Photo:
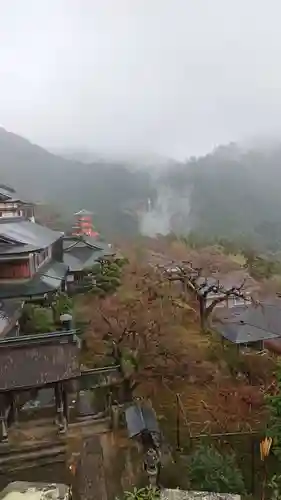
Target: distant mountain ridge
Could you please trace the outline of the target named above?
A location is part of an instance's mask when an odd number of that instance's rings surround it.
[[[17,135],[0,128],[0,176],[1,182],[12,186],[19,190],[24,196],[32,201],[53,205],[68,216],[84,207],[96,213],[96,222],[100,230],[112,234],[138,234],[138,219],[132,214],[128,214],[125,210],[128,203],[138,205],[145,200],[151,193],[150,179],[148,173],[143,171],[132,173],[122,163],[101,161],[89,164],[76,161],[71,161],[49,152],[44,149]]]
[[[182,162],[160,159],[158,164],[156,158],[152,168],[141,159],[139,164],[101,158],[89,163],[84,163],[75,159],[70,160],[51,153],[21,137],[0,127],[0,183],[10,185],[20,191],[26,199],[52,206],[53,211],[69,222],[73,213],[83,208],[93,211],[97,229],[109,237],[136,237],[140,231],[149,236],[174,232],[185,235],[192,231],[204,239],[228,238],[250,243],[263,250],[279,251],[281,247],[281,143],[275,140],[270,148],[268,140],[265,147],[260,140],[259,146],[232,144],[221,146],[208,155]]]

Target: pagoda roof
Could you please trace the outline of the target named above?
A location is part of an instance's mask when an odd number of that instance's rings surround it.
[[[87,209],[83,209],[79,211],[74,214],[75,216],[80,215],[93,215],[93,212],[86,210]]]

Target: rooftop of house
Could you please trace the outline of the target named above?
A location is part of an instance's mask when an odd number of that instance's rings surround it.
[[[35,387],[42,387],[60,380],[68,380],[76,377],[80,375],[79,350],[79,342],[74,331],[70,332],[53,332],[48,334],[34,335],[8,339],[0,340],[0,391],[4,391],[25,389]]]
[[[237,306],[230,309],[224,308],[215,312],[212,321],[212,328],[217,331],[225,338],[233,343],[239,344],[255,342],[263,340],[275,340],[281,337],[281,299],[274,298],[270,298],[259,304],[250,304],[246,306]]]
[[[89,268],[95,264],[100,259],[115,255],[114,250],[108,244],[87,236],[77,237],[71,236],[69,237],[64,237],[63,241],[64,255],[64,263],[68,266],[70,271],[73,272],[79,271],[83,269]]]
[[[77,272],[82,270],[91,268],[99,259],[105,258],[105,253],[101,250],[96,250],[89,248],[78,248],[76,249],[74,248],[69,251],[65,252],[63,256],[64,262],[69,268],[69,272]]]
[[[34,277],[29,280],[22,282],[1,284],[0,291],[0,299],[18,298],[16,297],[22,298],[36,296],[42,296],[47,293],[53,292],[59,288],[68,271],[68,264],[52,261],[41,267]]]
[[[63,246],[64,250],[66,250],[71,248],[75,246],[76,247],[83,247],[88,246],[97,250],[103,250],[108,252],[108,254],[112,255],[114,254],[114,250],[113,250],[111,245],[94,237],[92,237],[85,235],[77,236],[72,235],[68,236],[64,236],[63,241]]]
[[[25,201],[23,197],[13,188],[9,186],[4,184],[0,184],[0,201],[20,201],[23,203],[27,203],[30,205],[32,204],[30,203]]]
[[[33,222],[31,222],[22,218],[6,218],[0,219],[0,241],[2,240],[2,245],[1,245],[3,252],[23,253],[31,250],[26,250],[25,245],[28,245],[28,248],[35,250],[45,248],[53,243],[63,236],[62,232],[54,231],[46,227]],[[7,243],[11,245],[8,249]]]
[[[254,292],[258,289],[258,285],[255,281],[245,270],[241,269],[242,270],[237,270],[227,273],[222,274],[220,273],[215,273],[209,276],[202,276],[198,277],[196,281],[197,285],[202,285],[200,291],[201,295],[205,291],[211,286],[220,286],[227,290],[231,289],[233,287],[238,288],[242,286],[242,290],[245,293],[250,294]]]
[[[63,484],[55,483],[51,484],[47,483],[34,483],[22,481],[16,481],[9,484],[5,489],[0,492],[0,500],[66,500],[70,498],[69,491],[69,486]]]

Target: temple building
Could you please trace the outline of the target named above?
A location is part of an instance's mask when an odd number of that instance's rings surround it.
[[[7,217],[0,219],[0,299],[18,298],[23,299],[30,299],[34,297],[43,298],[48,294],[60,289],[64,289],[65,278],[69,267],[63,263],[63,233],[57,232],[25,219],[21,217]]]
[[[94,229],[93,220],[93,213],[84,209],[74,214],[75,219],[75,223],[74,225],[72,234],[75,236],[86,236],[96,238],[100,237],[99,236],[98,232]]]
[[[63,262],[63,233],[51,230],[36,223],[34,216],[34,206],[21,198],[15,190],[5,185],[0,185],[0,323],[0,338],[19,336],[19,323],[25,301],[34,300],[42,300],[50,297],[60,289],[64,289],[68,268]]]
[[[34,208],[33,204],[29,202],[23,201],[16,191],[12,188],[8,186],[1,184],[0,187],[0,218],[21,217],[31,221],[31,222],[35,222]]]
[[[61,431],[66,431],[68,419],[68,404],[67,396],[69,392],[68,382],[80,375],[79,348],[79,339],[72,330],[68,332],[55,332],[0,340],[0,408],[1,436],[3,441],[8,439],[8,423],[17,423],[19,406],[18,397],[28,391],[37,390],[46,387],[53,387],[58,426]]]
[[[67,280],[68,288],[71,289],[72,285],[81,283],[87,275],[95,263],[114,258],[115,252],[111,245],[101,241],[95,238],[84,235],[79,236],[65,236],[63,239],[63,255],[64,263],[68,268]]]

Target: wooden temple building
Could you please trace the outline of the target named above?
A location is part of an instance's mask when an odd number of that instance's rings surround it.
[[[48,386],[53,388],[55,396],[57,421],[60,431],[65,431],[68,419],[68,408],[67,397],[68,391],[67,384],[76,377],[80,375],[80,368],[78,355],[79,351],[79,341],[74,332],[62,332],[41,335],[27,336],[0,340],[0,404],[1,436],[4,441],[8,439],[8,424],[17,423],[21,402],[27,399],[30,392]]]
[[[35,223],[34,206],[31,202],[23,201],[19,194],[12,188],[6,185],[0,184],[0,218],[22,217]]]
[[[62,330],[50,333],[21,335],[19,326],[25,302],[29,302],[50,305],[58,293],[67,292],[73,283],[78,282],[89,273],[95,262],[111,258],[114,254],[111,246],[99,241],[97,233],[89,227],[89,221],[83,222],[84,212],[77,215],[80,226],[74,235],[66,236],[61,232],[52,230],[35,222],[33,205],[23,201],[13,189],[0,184],[0,439],[6,441],[11,427],[19,422],[24,408],[31,401],[37,401],[41,406],[51,401],[54,409],[54,417],[61,432],[65,432],[69,422],[69,401],[73,392],[78,406],[91,415],[92,410],[84,393],[88,390],[97,390],[101,386],[110,387],[112,378],[119,378],[119,369],[113,366],[95,370],[81,370],[79,357],[80,343],[75,330],[71,330],[72,321],[66,327],[62,321]],[[105,407],[106,400],[98,398]],[[82,400],[80,396],[81,390],[84,391]]]
[[[24,303],[28,301],[36,302],[43,301],[50,303],[54,295],[61,291],[77,292],[76,284],[83,290],[83,280],[95,262],[113,257],[114,252],[109,244],[99,241],[98,233],[93,229],[91,213],[83,210],[75,214],[76,222],[72,235],[66,236],[62,232],[54,231],[35,222],[33,205],[23,201],[13,188],[0,184],[0,337],[12,336],[19,333],[18,322],[22,312]]]
[[[25,201],[11,188],[0,184],[0,338],[16,336],[19,334],[19,320],[23,310],[24,302],[46,300],[58,291],[65,289],[66,277],[68,268],[63,261],[63,233],[54,231],[35,222],[33,205]]]
[[[115,252],[110,245],[94,238],[84,235],[79,236],[65,236],[63,240],[63,260],[65,265],[68,266],[67,283],[68,289],[71,290],[73,286],[81,284],[95,263],[114,258]]]
[[[70,407],[74,399],[77,403],[76,414],[94,418],[97,413],[96,408],[79,411],[81,406],[85,408],[85,392],[89,391],[90,398],[93,398],[93,391],[98,390],[102,387],[105,394],[104,406],[99,413],[103,415],[109,408],[111,386],[121,382],[120,367],[116,365],[89,370],[82,369],[79,361],[80,343],[76,330],[65,331],[8,338],[0,340],[0,441],[7,442],[9,437],[9,431],[15,426],[19,427],[22,419],[24,406],[29,401],[40,397],[40,392],[44,394],[47,390],[53,394],[53,418],[60,433],[66,433],[70,420]],[[82,390],[82,400],[78,397]],[[106,397],[105,387],[109,389]]]

